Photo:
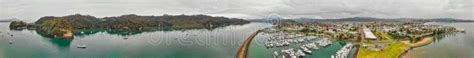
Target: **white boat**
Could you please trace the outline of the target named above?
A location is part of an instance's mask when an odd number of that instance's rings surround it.
[[[274,51],[273,55],[275,56],[279,56],[278,52],[276,51]]]
[[[316,50],[320,48],[317,46],[313,46],[314,47],[311,49],[315,49]]]
[[[304,52],[309,54],[313,52],[307,48],[303,46],[299,47],[302,49],[303,49]]]
[[[306,40],[302,39],[298,39],[298,42],[304,42]]]
[[[272,42],[266,42],[265,45],[267,48],[271,48],[274,47],[274,43]]]
[[[331,41],[327,39],[323,39],[316,42],[320,44],[318,45],[325,47],[329,45],[330,43],[331,45]]]
[[[287,41],[284,41],[283,44],[285,46],[287,46],[291,44]]]
[[[347,58],[349,55],[351,48],[352,50],[353,44],[345,44],[347,45],[343,46],[343,48],[341,48],[338,52],[337,50],[336,54],[332,55],[333,57],[338,58]]]
[[[298,56],[306,56],[306,54],[301,50],[297,50],[295,54]]]
[[[297,56],[291,56],[291,58],[297,58]]]
[[[87,48],[87,46],[85,45],[77,45],[77,48]]]
[[[8,41],[10,45],[11,44],[12,44],[13,41]]]
[[[317,47],[315,43],[310,43],[306,45],[308,46],[307,47],[311,49],[316,49],[314,50],[319,49],[318,45]]]

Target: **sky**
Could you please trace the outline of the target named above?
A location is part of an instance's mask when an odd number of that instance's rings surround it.
[[[255,19],[263,18],[272,15],[278,15],[285,18],[320,18],[318,19],[330,18],[365,17],[388,18],[445,18],[468,19],[473,20],[473,5],[472,7],[473,0],[0,0],[0,19],[11,18],[17,18],[23,20],[36,20],[44,16],[62,16],[74,14],[84,14],[98,17],[117,16],[126,14],[149,15],[157,15],[170,14],[174,15],[185,14],[189,15],[196,14],[205,14],[215,16],[221,16],[234,18]]]

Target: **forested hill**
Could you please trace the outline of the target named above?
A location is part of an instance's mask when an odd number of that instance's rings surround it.
[[[42,17],[34,23],[27,23],[19,21],[15,21],[10,24],[11,29],[19,30],[27,28],[28,29],[33,29],[42,32],[44,32],[46,36],[53,36],[51,37],[60,36],[64,36],[61,34],[65,34],[70,31],[74,33],[74,31],[88,29],[102,29],[115,30],[121,32],[136,32],[154,30],[158,28],[184,29],[197,29],[201,28],[210,29],[230,25],[240,25],[245,24],[250,22],[242,19],[232,18],[220,17],[216,17],[205,15],[173,15],[151,16],[141,16],[133,14],[124,15],[113,17],[109,17],[99,18],[92,16],[88,15],[74,14],[76,15],[71,15],[59,17],[49,16]]]

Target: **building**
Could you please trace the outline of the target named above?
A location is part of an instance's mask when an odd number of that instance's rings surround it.
[[[365,39],[373,40],[377,40],[377,37],[373,34],[371,30],[367,28],[363,28],[363,32],[364,32]]]

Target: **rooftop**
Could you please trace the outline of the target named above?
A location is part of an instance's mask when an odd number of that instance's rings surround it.
[[[374,39],[378,38],[372,33],[370,29],[366,28],[363,29],[365,36],[365,38]]]

